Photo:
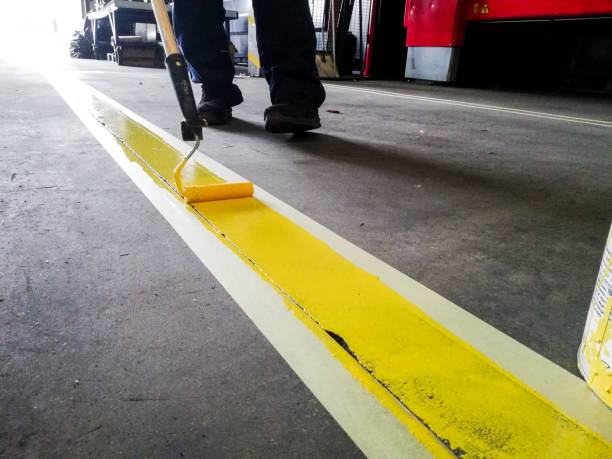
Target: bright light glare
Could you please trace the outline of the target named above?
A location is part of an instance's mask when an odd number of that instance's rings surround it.
[[[81,6],[79,0],[31,0],[27,2],[19,0],[0,0],[0,58],[61,58],[69,56],[68,44],[74,31],[82,27]]]

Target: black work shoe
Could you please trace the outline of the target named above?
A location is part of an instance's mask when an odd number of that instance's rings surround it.
[[[264,113],[265,128],[268,132],[275,133],[298,133],[320,128],[321,126],[317,108],[301,102],[293,103],[289,102],[274,104],[268,107]]]
[[[205,125],[221,125],[230,121],[232,117],[232,110],[225,100],[220,98],[216,98],[200,102],[198,105],[198,115]]]
[[[229,98],[211,96],[207,95],[204,91],[200,102],[197,108],[199,116],[206,125],[221,125],[230,121],[232,117],[232,107],[238,105],[243,102],[242,94],[237,85],[232,84],[232,89]]]

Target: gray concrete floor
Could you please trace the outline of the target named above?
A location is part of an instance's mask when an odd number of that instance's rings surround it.
[[[269,103],[266,85],[262,79],[236,78],[247,100],[234,110],[235,120],[228,126],[207,130],[203,151],[326,226],[575,374],[576,354],[612,216],[612,130],[607,128],[344,91],[328,86],[328,98],[320,113],[324,128],[306,136],[270,135],[263,130],[263,110]],[[74,65],[82,79],[175,135],[180,136],[174,97],[163,70],[124,69],[94,62]],[[609,100],[586,97],[490,91],[390,82],[354,82],[347,86],[384,89],[414,95],[449,99],[612,121],[612,105]],[[339,110],[341,114],[326,113],[327,109]]]
[[[0,62],[0,293],[0,457],[362,457],[359,450],[159,214],[41,76]]]
[[[2,65],[1,120],[3,136],[1,143],[0,249],[3,254],[0,283],[2,328],[9,332],[0,340],[0,378],[2,427],[0,447],[8,455],[47,450],[87,454],[104,448],[111,455],[190,455],[202,450],[209,456],[355,456],[359,452],[151,206],[40,77]],[[246,98],[229,126],[207,130],[203,151],[314,219],[570,371],[577,374],[575,358],[612,214],[612,129],[606,128],[343,91],[330,86],[321,114],[324,128],[307,136],[269,135],[263,129],[262,113],[269,101],[263,79],[237,78]],[[159,126],[179,136],[178,111],[164,70],[122,68],[104,62],[75,62],[70,65],[80,78]],[[358,82],[340,84],[576,116],[612,120],[612,104],[607,100],[569,96],[488,91],[400,83]]]

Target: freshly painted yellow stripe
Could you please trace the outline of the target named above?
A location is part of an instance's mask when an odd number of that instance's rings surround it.
[[[248,56],[249,60],[254,63],[257,67],[257,68],[261,68],[260,60],[254,55],[250,52],[249,51]]]
[[[111,132],[123,149],[128,159],[144,166],[143,170],[160,185],[177,192],[177,199],[182,200],[171,179],[173,175],[174,165],[182,159],[183,155],[166,143],[158,136],[114,108],[98,99],[93,98],[91,114]],[[398,405],[396,398],[367,372],[314,321],[304,311],[291,301],[278,285],[266,278],[280,294],[284,296],[286,305],[321,339],[326,346],[351,374],[407,427],[413,436],[436,457],[450,457],[454,456],[444,444],[412,414]],[[223,180],[195,161],[190,161],[184,171],[185,175],[198,183],[223,183]],[[189,206],[202,220],[203,225],[218,236],[220,240],[234,251],[250,265],[256,268],[246,254],[233,244],[232,240],[196,209],[197,204]],[[234,199],[233,202],[244,201],[259,202],[255,198]],[[286,221],[283,217],[275,213],[273,214]],[[258,270],[261,275],[266,276]]]
[[[131,159],[137,159],[146,164],[149,173],[153,171],[158,178],[162,178],[174,188],[173,170],[180,163],[184,156],[166,143],[158,136],[98,99],[92,98],[92,115],[109,130],[122,145]],[[195,161],[190,161],[182,172],[182,178],[185,183],[204,185],[225,183],[223,180]]]
[[[587,457],[612,457],[612,446],[589,429],[575,421],[487,358],[433,321],[418,308],[367,272],[351,263],[306,231],[253,198],[196,204],[191,209],[201,217],[202,223],[285,297],[286,303],[324,342],[360,382],[394,412],[435,456],[443,456],[449,453],[431,435],[425,425],[457,453],[470,457],[524,457],[528,458]],[[109,105],[98,100],[94,108],[97,118],[111,130],[131,159],[140,162],[161,186],[171,187],[172,168],[181,157],[180,153]],[[192,166],[191,174],[205,181],[221,180],[200,166]],[[392,397],[399,399],[423,424],[418,423],[410,413],[397,409]],[[359,362],[341,349],[328,332],[332,333]]]

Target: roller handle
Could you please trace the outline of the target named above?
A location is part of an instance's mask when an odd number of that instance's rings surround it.
[[[186,62],[178,47],[165,5],[164,0],[152,0],[152,6],[162,39],[166,55],[166,65],[169,72],[176,96],[184,119],[181,123],[181,131],[183,140],[188,141],[198,140],[202,138],[202,122],[198,116],[197,109]]]

